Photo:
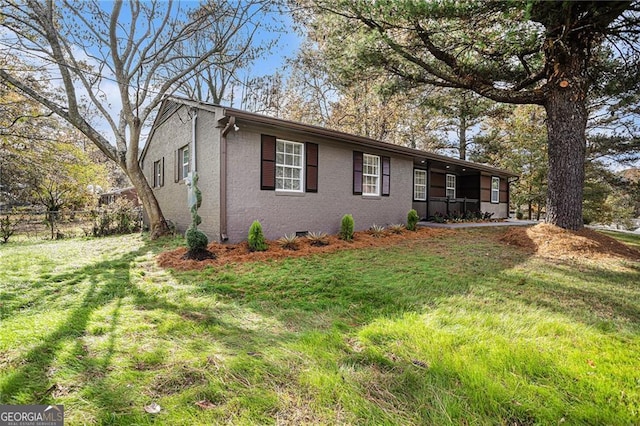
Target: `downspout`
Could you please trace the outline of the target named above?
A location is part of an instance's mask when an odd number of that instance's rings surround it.
[[[192,157],[191,172],[193,176],[197,172],[196,141],[196,133],[197,125],[198,111],[196,108],[192,108],[193,115],[192,120]]]
[[[220,151],[220,240],[224,242],[228,241],[227,220],[227,135],[231,129],[235,129],[235,124],[236,120],[235,116],[231,116],[225,127],[221,130]]]

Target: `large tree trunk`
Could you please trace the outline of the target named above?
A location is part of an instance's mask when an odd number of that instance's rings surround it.
[[[142,170],[137,162],[133,164],[129,164],[125,171],[136,189],[139,197],[142,202],[144,209],[149,221],[149,230],[151,239],[155,239],[161,236],[168,234],[169,229],[156,198],[144,175]]]
[[[582,206],[583,200],[584,167],[586,148],[586,139],[585,135],[587,118],[587,111],[585,105],[585,93],[578,87],[573,87],[573,83],[562,79],[561,85],[569,85],[564,88],[560,86],[550,94],[545,105],[547,116],[548,144],[548,154],[549,160],[546,222],[570,230],[580,230],[583,226]]]
[[[553,20],[546,25],[549,33],[544,45],[544,50],[547,61],[547,91],[544,103],[547,116],[548,148],[548,159],[549,163],[546,211],[546,222],[570,230],[579,230],[584,226],[582,213],[585,157],[586,153],[586,127],[588,116],[586,105],[589,80],[587,70],[589,61],[587,54],[590,50],[592,39],[579,31],[571,32],[567,36],[562,26],[563,18],[553,15],[558,22]]]

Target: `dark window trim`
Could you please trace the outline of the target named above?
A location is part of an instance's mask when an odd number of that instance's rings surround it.
[[[384,197],[388,197],[390,194],[390,165],[391,159],[387,156],[381,156],[381,177],[380,175],[381,181],[381,195]]]
[[[165,165],[164,157],[162,157],[161,160],[155,161],[153,164],[153,171],[154,179],[153,177],[154,188],[164,187]],[[158,178],[158,174],[160,175]]]
[[[260,174],[261,190],[271,190],[275,191],[276,158],[276,137],[274,136],[262,134],[261,137],[261,170]]]
[[[362,174],[363,170],[363,152],[359,151],[353,151],[353,195],[362,195],[363,178]]]
[[[305,184],[305,192],[312,193],[318,193],[318,166],[319,148],[318,144],[307,142],[305,145],[305,154],[306,158],[305,163],[305,174],[304,178]]]

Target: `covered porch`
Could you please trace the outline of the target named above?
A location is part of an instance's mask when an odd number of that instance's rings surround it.
[[[429,220],[436,216],[448,217],[459,216],[479,212],[493,213],[492,218],[507,218],[509,211],[509,188],[510,180],[518,176],[506,171],[487,166],[442,156],[435,158],[414,158],[414,181],[413,206],[422,220]]]

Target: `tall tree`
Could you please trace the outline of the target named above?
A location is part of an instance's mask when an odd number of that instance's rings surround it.
[[[74,126],[123,169],[137,190],[149,219],[152,238],[167,232],[168,228],[159,206],[138,162],[143,131],[161,101],[195,73],[200,65],[231,44],[239,42],[236,37],[252,17],[252,2],[221,1],[204,5],[195,11],[187,11],[169,1],[124,2],[32,0],[21,2],[0,0],[0,27],[4,34],[0,55],[21,55],[30,67],[3,65],[0,69],[0,83],[17,90],[38,102]],[[189,65],[173,68],[169,67],[182,59],[184,48],[194,34],[210,30],[207,44],[195,53]],[[46,69],[60,83],[41,90],[35,84],[40,77],[33,69],[39,67]],[[225,25],[217,28],[215,17],[220,17]],[[107,130],[103,134],[102,123],[106,123]],[[217,66],[213,60],[208,66]]]
[[[511,111],[492,117],[484,124],[487,128],[484,136],[478,140],[478,146],[471,158],[472,160],[491,164],[519,173],[519,179],[513,185],[510,199],[513,207],[517,209],[526,208],[528,218],[539,220],[542,213],[545,209],[547,190],[548,157],[546,148],[547,136],[544,126],[544,110],[538,105],[516,105]]]
[[[334,55],[336,65],[349,75],[355,68],[383,70],[408,84],[418,87],[430,86],[449,87],[470,90],[498,102],[517,104],[535,104],[543,106],[546,112],[549,162],[547,204],[547,221],[567,229],[579,229],[583,226],[582,207],[586,143],[587,99],[595,81],[606,76],[619,75],[620,86],[609,85],[610,95],[637,90],[637,82],[640,59],[638,44],[640,5],[638,1],[593,1],[581,2],[559,1],[468,1],[450,2],[413,0],[397,1],[356,2],[345,0],[309,0],[323,21],[314,28],[322,28],[341,55]]]
[[[423,104],[431,111],[437,115],[440,131],[446,133],[443,139],[452,141],[445,147],[449,150],[457,151],[460,159],[467,160],[469,151],[475,138],[480,136],[478,132],[481,123],[490,117],[499,113],[498,104],[473,92],[463,90],[439,88],[423,95]],[[448,135],[455,133],[455,138]]]
[[[87,206],[95,196],[95,188],[107,188],[109,177],[103,154],[92,144],[87,144],[86,138],[71,126],[49,112],[40,104],[15,92],[4,90],[0,87],[0,192],[0,203],[9,205],[33,203],[41,205],[51,212],[56,212],[63,208],[81,209]]]
[[[211,24],[207,31],[195,33],[189,42],[178,47],[182,57],[167,66],[172,73],[195,65],[193,76],[179,86],[177,93],[196,100],[220,105],[225,102],[233,106],[235,99],[242,97],[235,92],[242,90],[247,81],[250,69],[257,61],[266,57],[275,48],[282,30],[277,2],[266,0],[244,0],[241,7],[233,8],[228,6],[218,9],[218,2],[210,2],[208,8],[217,8],[206,15]],[[243,24],[237,31],[232,42],[224,44],[205,61],[198,61],[201,52],[205,51],[225,33],[231,30],[239,20]]]

